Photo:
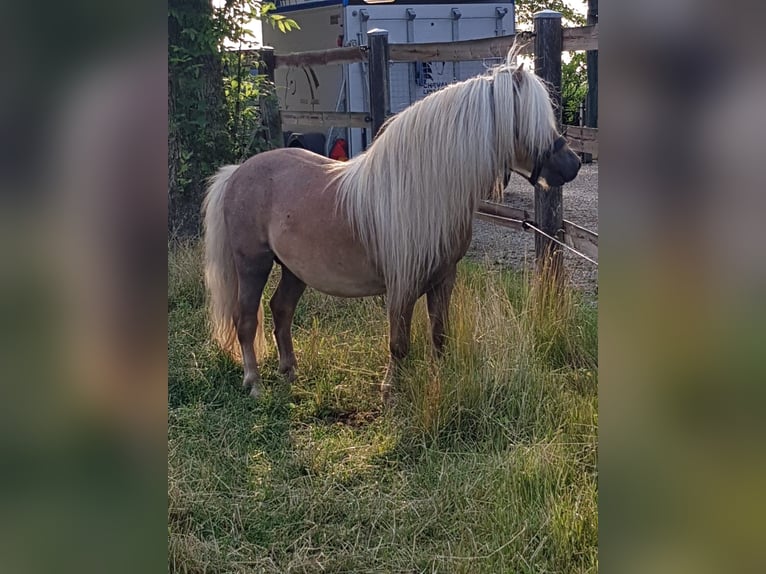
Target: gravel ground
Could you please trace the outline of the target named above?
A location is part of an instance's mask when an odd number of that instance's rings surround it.
[[[487,261],[491,264],[511,267],[518,270],[534,265],[534,241],[533,232],[517,231],[474,219],[473,239],[466,257]],[[564,219],[598,233],[598,163],[583,165],[576,179],[563,188]],[[565,265],[571,276],[572,285],[595,297],[598,292],[598,284],[597,267],[565,249]],[[513,207],[527,210],[531,216],[534,212],[534,190],[527,181],[514,173],[504,193],[503,202]]]

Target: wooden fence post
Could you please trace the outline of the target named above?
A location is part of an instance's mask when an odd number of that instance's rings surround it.
[[[588,84],[586,112],[585,125],[595,129],[598,125],[598,50],[591,50],[586,52],[586,64]],[[598,23],[598,0],[588,0],[587,25],[594,25]],[[584,152],[583,157],[584,163],[592,163],[592,155]]]
[[[270,148],[275,148],[284,147],[284,140],[278,98],[275,91],[275,64],[274,47],[263,46],[260,51],[262,66],[261,73],[265,75],[269,81],[269,86],[262,90],[259,99],[261,118],[261,124],[266,136]]]
[[[534,14],[534,26],[535,36],[534,49],[535,73],[549,84],[559,131],[561,128],[562,117],[561,102],[561,83],[562,79],[561,54],[563,45],[562,14],[551,10],[545,10]],[[537,185],[534,192],[535,218],[538,227],[548,234],[562,241],[563,216],[562,187],[551,187],[546,190]],[[540,234],[535,232],[535,251],[538,268],[547,267],[556,272],[561,271],[563,259],[560,247]]]
[[[376,28],[368,32],[368,66],[370,109],[372,141],[390,113],[389,52],[388,31]]]

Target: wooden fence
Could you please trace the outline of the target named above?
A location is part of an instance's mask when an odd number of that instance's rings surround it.
[[[572,151],[598,156],[598,129],[574,126],[561,126],[561,52],[566,51],[598,51],[599,23],[582,27],[562,28],[560,13],[546,10],[534,15],[534,32],[522,32],[516,35],[473,40],[439,43],[388,44],[388,31],[375,29],[368,32],[368,45],[283,54],[275,54],[271,48],[263,48],[266,72],[273,81],[274,68],[320,66],[367,62],[370,92],[369,112],[303,112],[281,111],[282,125],[308,125],[325,129],[333,127],[366,128],[375,135],[390,114],[389,93],[389,62],[447,61],[452,62],[504,58],[514,41],[521,45],[520,54],[534,55],[536,73],[552,87],[551,96],[559,111],[559,123]],[[544,190],[537,186],[535,190],[535,223],[542,231],[590,257],[597,258],[598,235],[563,219],[562,189],[554,187]],[[477,218],[513,229],[530,229],[523,222],[531,220],[523,211],[499,204],[482,201],[476,214]],[[535,245],[537,261],[551,259],[554,267],[562,265],[562,253],[556,244],[540,234],[535,233]]]

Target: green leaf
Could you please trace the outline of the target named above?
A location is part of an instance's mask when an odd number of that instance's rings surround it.
[[[262,17],[267,15],[271,12],[277,9],[275,3],[271,2],[266,2],[261,5],[260,13]]]

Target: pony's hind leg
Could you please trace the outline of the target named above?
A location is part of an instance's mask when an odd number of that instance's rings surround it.
[[[433,349],[436,356],[440,357],[443,353],[446,337],[446,332],[448,323],[449,309],[450,301],[456,278],[456,266],[453,266],[442,280],[427,291],[427,305],[431,326],[431,334]]]
[[[270,306],[274,323],[274,333],[279,355],[279,372],[285,375],[289,383],[295,379],[295,371],[297,364],[291,334],[291,328],[295,310],[298,302],[307,286],[288,269],[283,265],[279,284],[270,302]]]
[[[238,298],[237,333],[242,353],[244,372],[243,387],[250,390],[250,395],[256,399],[261,393],[260,378],[254,346],[257,333],[263,329],[263,316],[261,302],[263,291],[273,264],[273,255],[269,254],[259,258],[245,261],[243,265],[238,265],[239,292]]]

